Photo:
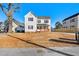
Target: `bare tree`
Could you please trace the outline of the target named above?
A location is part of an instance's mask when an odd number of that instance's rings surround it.
[[[20,8],[19,4],[13,3],[8,3],[4,4],[0,3],[0,7],[1,9],[7,17],[8,19],[8,32],[12,32],[12,25],[13,13],[20,9]]]

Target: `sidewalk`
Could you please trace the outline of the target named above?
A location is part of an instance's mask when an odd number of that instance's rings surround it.
[[[79,56],[79,47],[51,47],[51,49],[56,50],[56,51],[46,50],[48,49],[40,48],[0,48],[0,56],[69,56],[67,55],[66,54],[69,54],[73,56]],[[57,52],[55,52],[58,51],[66,53],[64,54]]]

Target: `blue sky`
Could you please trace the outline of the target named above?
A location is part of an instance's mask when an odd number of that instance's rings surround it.
[[[64,20],[65,18],[70,16],[74,14],[79,12],[79,4],[77,3],[24,3],[20,4],[20,6],[21,7],[19,11],[15,13],[14,13],[13,17],[20,22],[24,22],[24,16],[30,11],[31,11],[37,16],[50,16],[51,18],[51,23],[52,27],[55,27],[55,23],[58,21],[62,22],[63,18]],[[1,10],[0,8],[0,21],[2,21],[6,20],[6,16],[5,15]]]

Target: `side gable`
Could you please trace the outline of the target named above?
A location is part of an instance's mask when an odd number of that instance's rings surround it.
[[[24,16],[25,18],[28,17],[34,17],[40,19],[50,19],[50,17],[48,16],[37,16],[33,13],[31,11],[29,12]]]
[[[31,16],[29,17],[33,16],[36,17],[31,11],[27,13],[24,17],[26,17]]]

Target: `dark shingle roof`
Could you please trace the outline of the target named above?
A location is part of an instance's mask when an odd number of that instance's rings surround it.
[[[50,19],[50,17],[48,16],[37,16],[38,19]]]
[[[64,19],[63,22],[69,19],[78,15],[79,15],[79,13],[77,13],[73,15]]]
[[[50,19],[50,17],[48,16],[37,16],[32,12],[30,11],[33,15],[39,19]]]
[[[50,26],[47,24],[37,24],[37,26]]]

